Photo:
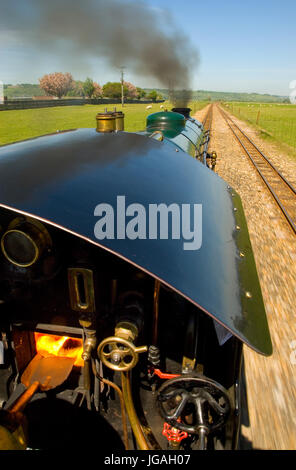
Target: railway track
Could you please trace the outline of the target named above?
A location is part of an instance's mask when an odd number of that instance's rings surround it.
[[[206,131],[210,131],[212,126],[212,121],[213,109],[213,105],[212,103],[209,107],[208,111],[202,123]]]
[[[277,203],[296,236],[296,190],[292,185],[281,173],[246,134],[230,117],[219,105],[218,107],[219,111],[230,129],[253,164]]]

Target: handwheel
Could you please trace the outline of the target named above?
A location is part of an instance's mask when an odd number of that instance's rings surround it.
[[[147,351],[147,346],[136,347],[135,345],[126,339],[114,336],[115,337],[109,337],[102,341],[98,347],[98,355],[104,365],[108,367],[113,370],[123,372],[127,371],[131,369],[137,364],[138,360],[138,354]]]
[[[190,434],[196,434],[201,435],[201,431],[207,435],[223,426],[227,420],[230,410],[230,403],[226,389],[221,385],[214,381],[205,377],[182,376],[167,381],[159,388],[157,399],[160,413],[165,420],[174,427]]]

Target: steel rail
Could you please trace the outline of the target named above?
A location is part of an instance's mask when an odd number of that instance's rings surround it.
[[[282,212],[295,234],[296,234],[296,190],[293,186],[261,151],[256,145],[236,123],[218,106],[219,111],[230,129],[250,159],[280,208]],[[287,198],[287,190],[289,193],[288,198],[292,196],[295,200],[294,204],[295,216],[290,214],[289,215],[289,210],[283,203],[281,199]],[[272,183],[264,176],[263,171],[266,170],[270,171],[271,168],[273,171],[272,178],[276,177],[276,181]],[[285,195],[278,195],[273,186],[277,185],[281,185],[281,194],[286,193]],[[256,157],[260,159],[259,161],[255,161]],[[250,149],[246,149],[248,145]],[[259,166],[262,166],[261,170]]]

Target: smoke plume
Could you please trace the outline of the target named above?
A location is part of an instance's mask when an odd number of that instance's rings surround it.
[[[142,1],[117,0],[15,0],[10,2],[5,1],[5,7],[1,8],[0,26],[10,33],[13,33],[16,39],[22,42],[22,47],[34,48],[44,55],[51,54],[62,60],[63,64],[74,69],[87,67],[94,58],[104,57],[108,64],[114,67],[126,66],[130,72],[143,77],[155,78],[161,87],[179,91],[177,93],[179,104],[185,105],[189,98],[190,78],[198,62],[198,54],[186,35],[175,26],[168,12],[158,11]]]

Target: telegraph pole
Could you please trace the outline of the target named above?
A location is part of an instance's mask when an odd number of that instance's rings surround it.
[[[124,71],[123,71],[125,67],[123,65],[121,68],[121,102],[123,108],[124,106]]]

